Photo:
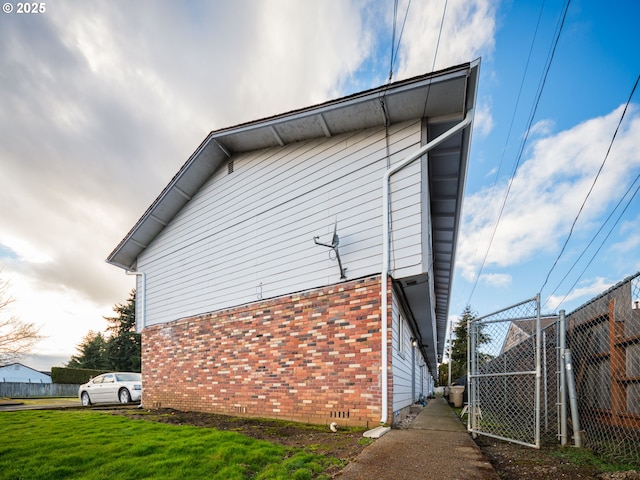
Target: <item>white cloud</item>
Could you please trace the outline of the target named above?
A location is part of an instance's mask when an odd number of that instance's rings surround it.
[[[563,302],[570,302],[577,299],[583,298],[586,300],[592,297],[599,295],[613,285],[612,283],[606,281],[604,278],[599,277],[589,281],[589,283],[583,282],[582,286],[577,287],[571,292],[566,295],[566,297],[562,296],[549,296],[545,303],[549,308],[551,310],[556,310]]]
[[[536,140],[530,149],[531,155],[521,165],[512,181],[510,194],[486,260],[485,268],[513,266],[529,260],[540,252],[555,252],[560,241],[565,238],[604,158],[622,111],[622,105],[609,114],[586,121],[570,129]],[[576,232],[588,232],[600,215],[616,202],[633,177],[631,173],[640,166],[640,151],[637,147],[637,140],[640,136],[640,117],[636,108],[632,107],[617,137],[606,164],[576,226]],[[507,186],[502,183],[491,200],[491,190],[487,189],[474,193],[465,198],[460,245],[458,249],[457,264],[464,278],[473,280],[485,254]]]
[[[496,287],[504,287],[510,285],[512,280],[512,276],[508,274],[494,274],[488,273],[481,275],[479,280],[484,283],[491,286]]]
[[[494,123],[491,111],[491,106],[489,101],[485,100],[484,102],[478,102],[476,110],[474,116],[474,133],[478,133],[479,135],[484,137],[488,136],[494,127]]]
[[[484,178],[488,178],[492,176],[496,175],[497,171],[498,173],[498,168],[496,167],[494,167],[485,174]]]
[[[344,79],[354,72],[370,52],[372,32],[366,30],[356,2],[318,2],[311,4],[292,1],[213,3],[137,2],[112,1],[90,5],[84,2],[59,2],[42,17],[5,19],[0,28],[0,69],[3,81],[0,127],[4,135],[0,150],[3,174],[0,178],[0,202],[8,208],[3,208],[0,241],[20,256],[6,267],[34,277],[43,289],[71,288],[96,301],[122,301],[131,283],[116,269],[103,263],[105,258],[210,130],[315,103],[336,95]]]
[[[105,331],[107,323],[102,316],[113,316],[112,305],[106,304],[101,305],[82,297],[78,293],[66,288],[61,288],[57,291],[41,289],[38,281],[25,275],[2,270],[2,279],[9,282],[9,293],[14,300],[9,313],[16,316],[21,320],[41,327],[40,333],[43,338],[32,349],[40,354],[64,356],[73,354],[76,346],[82,339],[88,330]]]
[[[530,128],[528,133],[529,137],[538,136],[549,136],[552,132],[555,125],[555,122],[549,119],[544,119],[546,120],[541,120],[537,122]]]
[[[351,3],[303,5],[297,2],[242,3],[190,4],[115,1],[90,4],[83,2],[59,2],[42,17],[0,17],[0,74],[3,84],[0,126],[4,138],[0,146],[0,201],[2,205],[2,276],[11,280],[16,312],[22,320],[42,325],[45,338],[36,348],[39,352],[59,354],[60,349],[70,351],[89,329],[104,330],[103,317],[114,303],[125,301],[133,280],[103,261],[209,130],[322,100],[335,91],[340,79],[358,66],[368,49],[357,11]],[[267,27],[277,23],[277,31]]]
[[[293,0],[214,2],[130,1],[88,2],[58,0],[43,16],[0,16],[0,77],[2,81],[0,127],[4,139],[0,144],[0,195],[2,230],[0,234],[0,260],[4,265],[4,275],[15,279],[15,295],[24,321],[46,324],[47,332],[74,331],[71,342],[75,345],[89,329],[101,330],[102,316],[111,305],[125,301],[134,280],[103,261],[209,131],[312,104],[376,85],[364,81],[384,80],[392,10],[386,2],[371,0],[301,2]],[[493,49],[494,9],[488,0],[475,0],[471,3],[449,4],[436,69],[466,61]],[[400,51],[399,77],[430,71],[443,2],[413,0]],[[475,120],[479,132],[492,122],[487,110]],[[55,354],[55,340],[38,347]]]
[[[472,0],[461,2],[446,2],[442,0],[421,0],[411,2],[400,49],[400,65],[398,69],[398,78],[404,78],[431,71],[437,44],[438,47],[435,70],[466,62],[482,56],[488,56],[492,54],[494,46],[496,3],[489,0]],[[400,3],[398,10],[403,16],[406,9],[407,1]],[[439,44],[438,39],[445,3],[446,11]]]
[[[640,232],[637,227],[640,223],[640,215],[638,215],[630,221],[623,223],[620,228],[620,232],[621,236],[624,240],[616,243],[612,246],[612,250],[618,254],[619,256],[624,258],[627,254],[636,252],[640,247]]]

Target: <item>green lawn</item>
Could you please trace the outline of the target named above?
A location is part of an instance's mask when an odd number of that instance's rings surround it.
[[[166,479],[294,479],[324,478],[321,473],[336,460],[322,456],[311,454],[243,436],[237,433],[183,425],[178,426],[131,419],[95,411],[70,410],[66,411],[25,411],[0,413],[0,479],[7,479],[121,479],[161,478]]]

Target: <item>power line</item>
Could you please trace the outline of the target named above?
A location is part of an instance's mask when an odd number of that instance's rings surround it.
[[[394,56],[395,40],[396,32],[397,16],[398,4],[398,0],[394,0],[393,17],[393,21],[392,32],[391,45],[390,62],[389,75],[388,80],[391,81],[393,74]]]
[[[505,208],[508,197],[518,168],[531,130],[531,127],[537,111],[542,93],[546,84],[547,79],[555,54],[561,33],[563,29],[570,4],[570,0],[567,0],[560,24],[556,34],[552,48],[548,56],[544,73],[539,86],[523,139],[521,143],[517,157],[499,212],[487,249],[486,253],[480,268],[475,282],[467,303],[470,304],[471,298],[474,292],[483,269]]]
[[[572,224],[568,235],[562,247],[560,252],[549,271],[543,284],[539,291],[542,292],[547,284],[551,274],[555,268],[565,250],[574,230],[574,228],[582,212],[587,201],[590,196],[601,173],[607,161],[612,147],[624,118],[639,81],[640,81],[640,75],[639,75],[633,87],[613,135],[604,158],[588,192]]]
[[[502,165],[513,128],[521,97],[530,62],[532,55],[533,49],[538,32],[541,20],[545,2],[543,1],[539,14],[524,70],[509,127],[502,152],[492,188],[489,203],[490,205],[493,201],[495,191]],[[467,303],[468,305],[477,285],[481,272],[486,262],[488,255],[491,241],[485,253],[482,263],[475,280]],[[491,238],[492,242],[495,235],[495,231],[499,218],[497,218]],[[485,215],[481,225],[486,220],[489,213],[489,209],[485,209]],[[474,256],[478,249],[477,244]]]
[[[439,32],[436,44],[436,48],[434,53],[434,57],[432,66],[431,71],[434,71],[440,42],[443,29],[444,20],[445,18],[448,1],[446,0],[445,1],[445,2],[441,19],[441,23],[440,25]]]
[[[448,0],[445,0],[438,36],[432,64],[431,71],[432,72],[434,71],[438,52],[443,26],[446,13],[447,6]],[[427,93],[423,110],[423,117],[427,116],[426,115],[428,101],[431,89],[430,85]]]
[[[571,287],[569,288],[568,292],[559,303],[556,308],[560,306],[566,299],[569,294],[575,287],[586,271],[598,254],[621,219],[633,200],[636,196],[640,190],[640,184],[638,186],[625,207],[618,217],[613,225],[603,240],[596,251]]]
[[[630,185],[626,192],[622,196],[616,205],[594,235],[586,246],[582,251],[573,264],[556,287],[551,293],[543,305],[543,307],[546,306],[550,299],[556,292],[560,286],[577,265],[587,251],[588,250],[609,221],[632,189],[640,179],[640,173]],[[563,300],[566,299],[567,293]],[[574,285],[577,283],[577,280]]]
[[[397,17],[398,5],[398,0],[394,0],[394,18],[392,34],[391,50],[390,69],[389,74],[388,81],[392,81],[394,66],[398,56],[399,48],[404,29],[408,15],[409,8],[411,4],[411,0],[408,2],[404,18],[398,39],[397,44],[395,40],[396,32]]]

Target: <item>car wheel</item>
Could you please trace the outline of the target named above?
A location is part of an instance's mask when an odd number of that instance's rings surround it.
[[[120,390],[119,395],[119,399],[121,404],[126,404],[131,402],[131,396],[129,392],[126,388],[124,388]]]
[[[81,402],[83,406],[90,406],[91,404],[90,398],[87,392],[83,392],[81,396]]]

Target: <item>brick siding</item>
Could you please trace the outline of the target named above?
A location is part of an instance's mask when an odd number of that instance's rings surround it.
[[[178,320],[169,323],[147,327],[143,332],[142,370],[144,386],[143,401],[146,408],[165,408],[284,419],[310,423],[371,426],[379,424],[381,413],[380,322],[380,276],[374,276]],[[391,374],[387,373],[391,392]]]

